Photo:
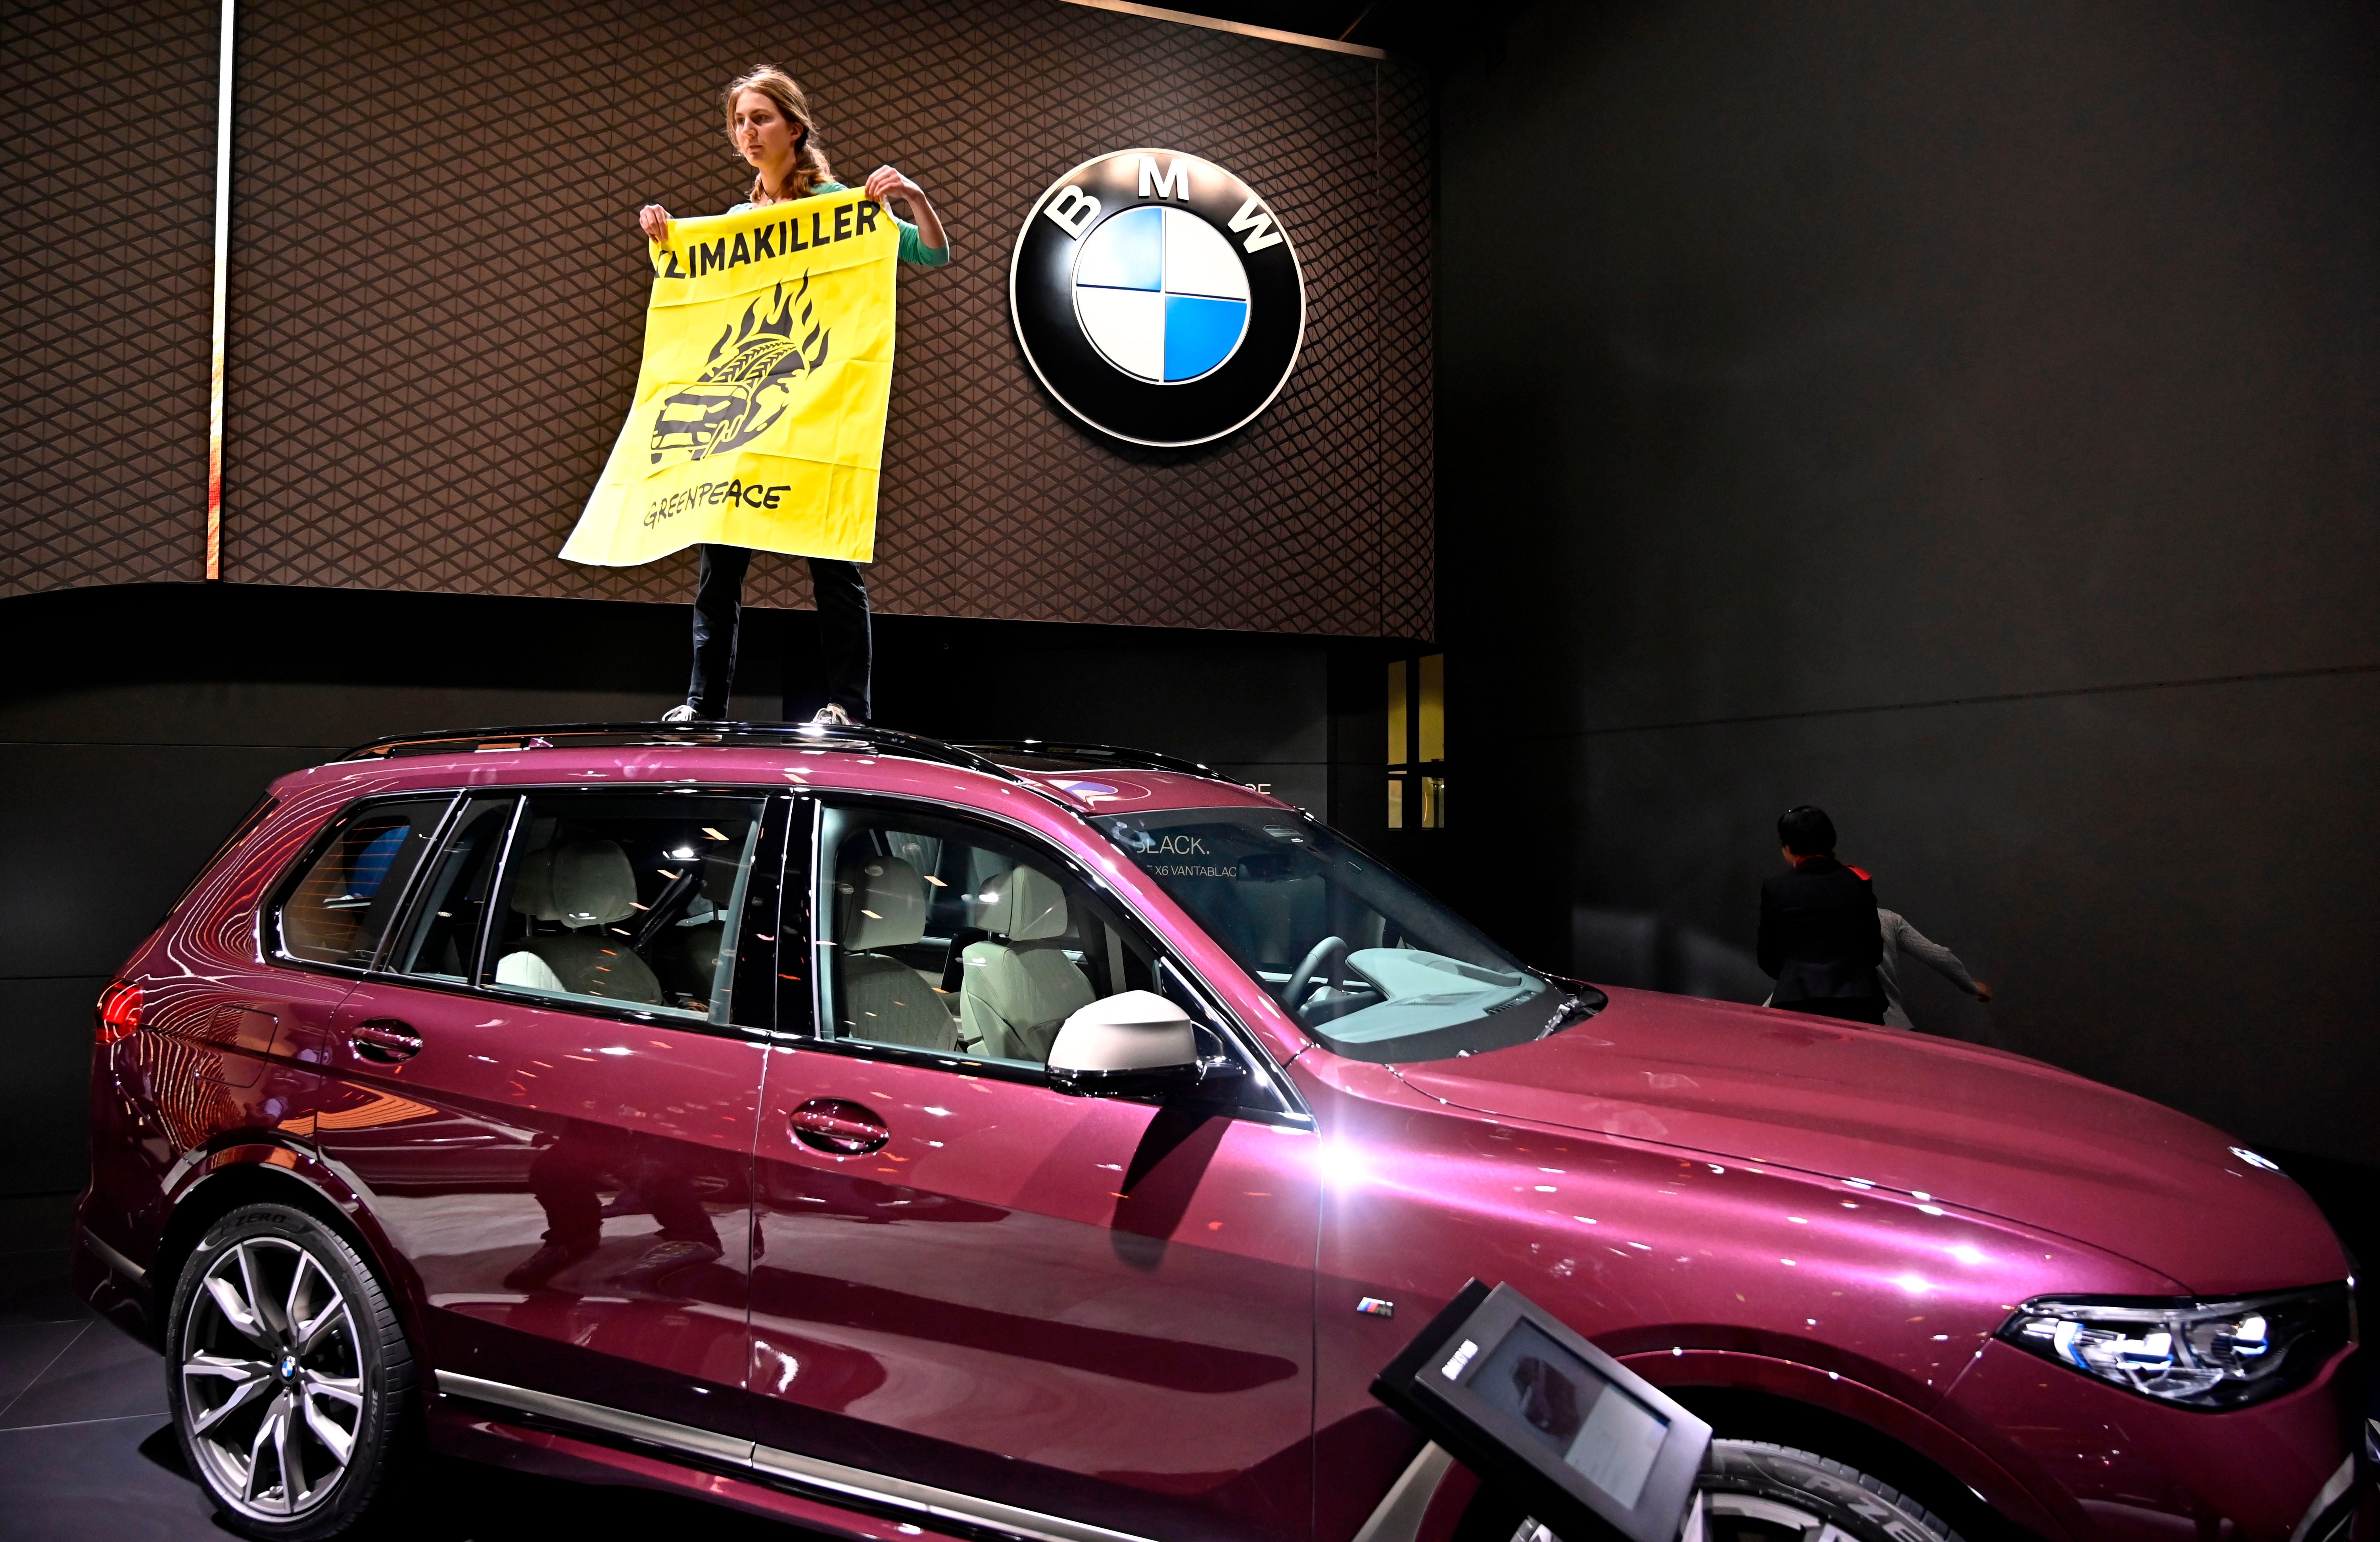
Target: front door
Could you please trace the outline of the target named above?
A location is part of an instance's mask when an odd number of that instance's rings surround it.
[[[1048,1087],[1041,1061],[1062,1017],[1102,994],[1170,983],[1146,934],[1056,854],[1014,833],[892,805],[821,808],[817,1038],[771,1052],[759,1122],[751,1367],[763,1464],[789,1478],[866,1484],[870,1474],[1142,1536],[1305,1538],[1310,1529],[1313,1272],[1318,1214],[1312,1137],[1256,1076],[1245,1102],[1194,1107],[1068,1097]]]
[[[764,798],[589,791],[473,798],[425,872],[406,929],[339,1011],[331,1056],[335,1089],[317,1117],[319,1143],[370,1189],[370,1203],[419,1277],[430,1311],[432,1363],[473,1378],[499,1403],[510,1388],[543,1390],[728,1434],[739,1432],[747,1292],[750,1160],[764,1050],[737,1027],[735,933],[739,908],[774,905],[773,864],[765,862]]]

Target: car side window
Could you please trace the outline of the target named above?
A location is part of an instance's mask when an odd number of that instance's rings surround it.
[[[497,988],[726,1024],[735,951],[723,945],[728,921],[743,908],[762,823],[764,800],[703,795],[567,793],[528,796],[516,817],[490,922],[480,979]]]
[[[473,798],[467,803],[424,882],[407,937],[393,952],[388,967],[399,973],[459,983],[471,977],[480,929],[504,842],[520,800],[515,795]]]
[[[949,1053],[1020,1066],[1041,1067],[1064,1020],[1086,1004],[1123,990],[1158,988],[1156,962],[1136,928],[1122,925],[1111,903],[1074,877],[1053,855],[984,826],[924,813],[828,805],[821,809],[818,950],[824,1037]]]
[[[370,965],[405,892],[409,879],[453,800],[444,797],[365,805],[346,814],[319,844],[305,871],[286,891],[273,915],[273,935],[279,952],[286,957],[315,964],[363,967]]]

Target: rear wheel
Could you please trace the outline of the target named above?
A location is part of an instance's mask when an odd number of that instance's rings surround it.
[[[399,1443],[415,1387],[412,1359],[385,1293],[352,1246],[315,1218],[291,1207],[263,1203],[235,1209],[214,1224],[183,1266],[168,1317],[169,1403],[186,1459],[233,1527],[249,1536],[306,1542],[344,1532],[369,1508],[400,1457]]]
[[[1812,1452],[1764,1442],[1722,1439],[1713,1441],[1695,1485],[1704,1498],[1710,1542],[1963,1542],[1957,1532],[1917,1501],[1886,1483],[1846,1463]],[[1548,1532],[1496,1492],[1483,1487],[1460,1522],[1453,1542],[1557,1542]]]

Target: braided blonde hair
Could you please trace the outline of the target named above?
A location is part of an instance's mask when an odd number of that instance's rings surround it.
[[[818,183],[832,179],[833,174],[818,140],[813,116],[804,91],[785,71],[770,64],[754,67],[726,85],[721,100],[730,145],[736,144],[735,112],[738,97],[747,91],[762,93],[798,130],[795,160],[783,196],[787,200],[807,197]],[[749,199],[756,205],[771,201],[762,176],[756,172]]]

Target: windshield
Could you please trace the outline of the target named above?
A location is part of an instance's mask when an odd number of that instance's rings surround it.
[[[1570,990],[1526,969],[1451,910],[1313,820],[1283,811],[1240,807],[1104,816],[1091,820],[1312,1034],[1339,1054],[1377,1062],[1432,1060],[1532,1040],[1602,1004],[1599,992]]]

